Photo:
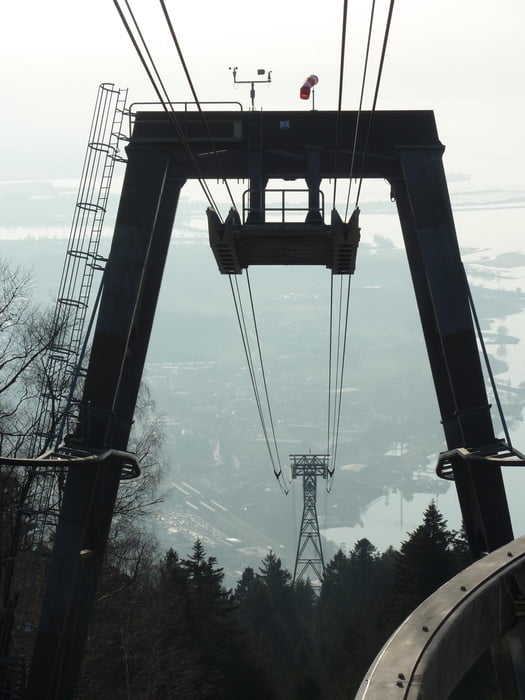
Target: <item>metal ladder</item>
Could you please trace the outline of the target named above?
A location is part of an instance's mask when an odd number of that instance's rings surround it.
[[[53,324],[54,338],[47,357],[46,373],[48,388],[43,393],[40,401],[39,422],[35,435],[32,456],[36,456],[47,449],[58,447],[65,424],[64,416],[71,410],[72,398],[71,388],[82,374],[81,364],[87,314],[92,304],[92,290],[95,271],[103,271],[106,259],[99,251],[115,163],[124,159],[119,155],[119,143],[125,137],[121,131],[126,109],[127,90],[115,89],[113,85],[105,83],[100,86],[93,116],[89,138],[57,300]]]

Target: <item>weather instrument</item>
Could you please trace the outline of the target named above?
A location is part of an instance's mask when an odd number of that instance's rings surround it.
[[[311,74],[304,82],[300,89],[300,98],[303,100],[308,100],[311,93],[312,97],[312,109],[315,109],[315,92],[314,87],[318,84],[319,80],[317,75]]]
[[[233,74],[234,85],[241,84],[250,84],[251,109],[255,110],[254,102],[255,96],[255,84],[271,83],[271,71],[267,71],[264,69],[257,69],[257,76],[266,76],[266,78],[255,79],[247,80],[238,80],[237,75],[238,67],[229,67]]]

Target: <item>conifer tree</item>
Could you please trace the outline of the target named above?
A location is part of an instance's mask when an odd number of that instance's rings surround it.
[[[447,522],[438,509],[433,500],[424,513],[422,524],[402,543],[396,564],[394,591],[391,610],[392,630],[396,627],[424,600],[456,573],[456,561],[454,553],[455,533],[447,529]]]
[[[282,568],[281,559],[271,550],[262,561],[262,565],[259,569],[261,579],[266,587],[270,590],[275,592],[290,589],[292,577],[288,570]]]
[[[243,572],[235,588],[234,594],[234,598],[237,603],[239,603],[246,599],[252,585],[254,585],[257,579],[254,570],[250,567],[246,567]]]
[[[392,556],[390,551],[381,555],[370,541],[365,538],[358,541],[347,557],[340,550],[327,565],[317,609],[316,638],[318,642],[319,668],[323,678],[324,697],[334,700],[353,696],[365,672],[387,637],[384,621],[387,603],[390,599]]]

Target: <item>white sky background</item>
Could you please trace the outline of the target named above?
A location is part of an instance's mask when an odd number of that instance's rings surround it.
[[[525,3],[521,0],[396,0],[377,109],[435,109],[440,138],[447,148],[445,162],[449,176],[467,176],[472,188],[523,188],[525,103],[524,84],[525,56]],[[107,82],[129,88],[131,101],[156,99],[111,0],[92,0],[80,3],[69,0],[27,0],[0,4],[0,92],[1,96],[0,181],[69,178],[79,175],[98,83]],[[337,106],[343,0],[266,0],[262,3],[244,0],[167,0],[167,5],[200,100],[238,100],[249,108],[248,85],[235,90],[228,66],[239,66],[238,79],[252,79],[258,67],[273,71],[271,86],[258,86],[256,101],[258,108],[309,110],[312,103],[299,100],[299,86],[311,72],[321,79],[316,91],[316,109],[333,109]],[[163,20],[160,4],[154,0],[130,0],[173,101],[191,99],[189,88]],[[349,0],[343,108],[355,109],[358,105],[371,1]],[[376,2],[376,23],[364,109],[370,109],[388,7],[386,0]]]

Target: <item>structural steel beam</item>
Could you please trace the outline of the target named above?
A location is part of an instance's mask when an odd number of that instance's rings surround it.
[[[110,447],[125,450],[127,446],[173,222],[182,181],[172,176],[169,156],[159,151],[134,151],[131,147],[128,151],[128,162],[111,250],[104,276],[104,286],[83,393],[79,431],[65,440],[70,446],[88,453]],[[73,697],[78,675],[121,475],[121,460],[108,460],[107,464],[79,465],[69,469],[60,513],[41,616],[36,638],[27,691],[27,700],[67,700]]]
[[[268,179],[309,179],[316,190],[322,178],[348,177],[352,168],[353,177],[390,179],[399,174],[398,148],[419,146],[443,148],[439,140],[433,112],[428,110],[414,111],[393,110],[381,112],[361,112],[359,118],[357,112],[316,111],[206,112],[204,118],[198,112],[140,112],[136,113],[132,141],[134,147],[149,150],[160,148],[170,150],[175,160],[178,174],[184,179],[207,178],[211,179],[224,178],[253,180],[259,193],[261,209],[264,205],[264,189]],[[354,138],[359,124],[355,152]]]
[[[448,448],[466,447],[480,448],[497,453],[501,445],[495,436],[469,301],[468,286],[460,254],[442,161],[441,149],[421,146],[407,148],[399,147],[400,178],[392,180],[392,192],[397,204],[410,268]],[[478,468],[458,459],[454,465],[454,477],[471,552],[475,559],[514,539],[500,466],[494,463],[490,468]]]

